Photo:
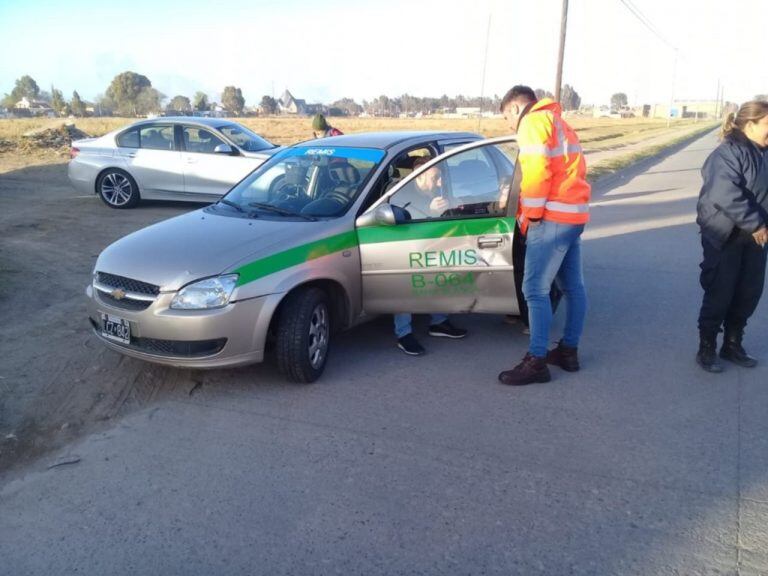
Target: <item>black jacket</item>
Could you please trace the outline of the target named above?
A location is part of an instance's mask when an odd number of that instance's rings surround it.
[[[702,168],[703,185],[701,189],[697,206],[697,223],[700,227],[702,235],[716,247],[721,247],[736,227],[751,234],[761,227],[768,224],[768,152],[754,144],[739,132],[729,136],[709,155]]]

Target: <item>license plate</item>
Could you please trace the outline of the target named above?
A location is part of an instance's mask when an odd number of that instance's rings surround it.
[[[126,344],[130,344],[130,325],[128,321],[122,318],[107,314],[101,314],[102,322],[101,334],[106,338],[118,342]]]

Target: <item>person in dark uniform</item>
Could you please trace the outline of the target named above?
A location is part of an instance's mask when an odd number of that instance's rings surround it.
[[[700,227],[703,250],[700,280],[704,293],[698,321],[700,340],[696,361],[707,372],[721,372],[723,368],[717,357],[717,335],[724,327],[724,339],[719,356],[742,367],[754,367],[758,362],[743,349],[742,342],[745,326],[756,308],[763,291],[766,265],[766,246],[768,237],[768,102],[751,101],[742,105],[737,112],[728,114],[723,124],[721,144],[709,155],[702,169],[703,182],[697,206],[697,223]]]

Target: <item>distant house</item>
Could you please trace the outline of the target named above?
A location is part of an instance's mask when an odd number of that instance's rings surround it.
[[[197,117],[211,117],[222,118],[230,116],[228,112],[220,103],[212,102],[209,106],[208,110],[203,111],[193,110],[185,115]]]
[[[299,115],[312,115],[325,112],[325,107],[321,104],[307,104],[305,100],[296,98],[286,89],[284,93],[278,101],[278,110],[280,114]]]
[[[13,108],[17,110],[22,111],[26,114],[33,116],[44,116],[55,117],[56,113],[47,102],[39,100],[31,100],[24,96],[20,101],[19,100]]]
[[[225,117],[229,115],[228,110],[222,105],[218,103],[214,102],[210,107],[211,115],[215,117]]]
[[[475,117],[480,116],[481,112],[480,107],[456,107],[456,114],[462,117]]]
[[[649,106],[649,116],[656,118],[699,118],[713,119],[718,118],[727,111],[728,105],[716,100],[675,100],[670,107],[669,103],[658,104]]]

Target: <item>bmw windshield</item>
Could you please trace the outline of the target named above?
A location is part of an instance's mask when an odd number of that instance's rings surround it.
[[[250,152],[255,152],[263,150],[275,148],[276,146],[249,130],[243,126],[234,124],[226,124],[216,128],[239,147],[244,150]]]
[[[293,147],[279,153],[236,186],[218,206],[224,205],[222,210],[259,217],[311,219],[340,216],[348,210],[362,190],[370,175],[384,156],[384,151],[364,148],[326,147]]]

